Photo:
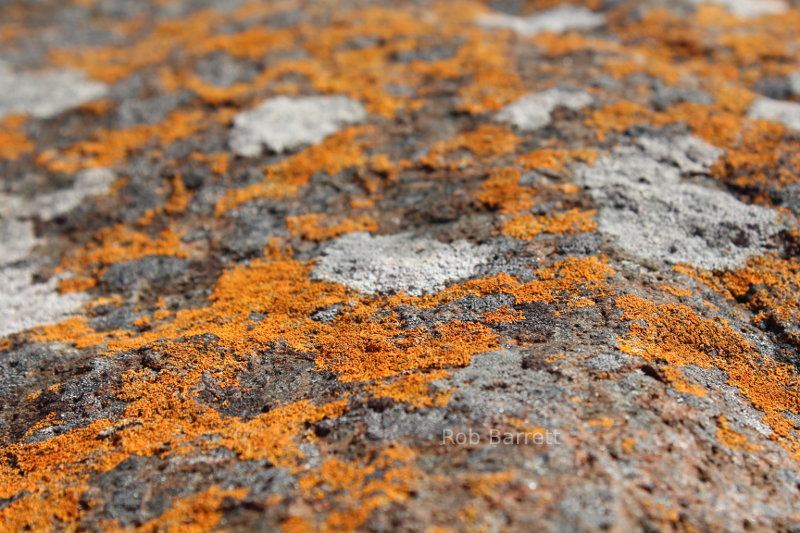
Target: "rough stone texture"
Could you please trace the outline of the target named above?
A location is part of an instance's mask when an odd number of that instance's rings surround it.
[[[329,135],[339,130],[345,125],[363,120],[365,116],[365,111],[359,102],[340,96],[333,97],[316,97],[296,98],[278,97],[265,101],[252,110],[241,113],[235,117],[230,143],[232,150],[240,155],[251,157],[260,155],[263,145],[277,153],[296,149],[301,146],[320,142]]]
[[[415,2],[402,1],[0,0],[0,272],[0,531],[551,532],[799,531],[800,508],[800,136],[795,128],[800,9],[797,2],[664,0]]]

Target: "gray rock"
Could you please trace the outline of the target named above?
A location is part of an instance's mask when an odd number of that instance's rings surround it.
[[[0,267],[0,337],[39,326],[58,322],[79,311],[81,307],[88,299],[85,293],[75,292],[61,295],[57,290],[58,281],[62,278],[54,277],[43,283],[35,283],[33,279],[36,269],[32,267]]]
[[[781,77],[769,76],[757,81],[753,88],[759,93],[769,98],[779,100],[786,100],[792,95],[791,78],[787,77]]]
[[[36,217],[46,221],[51,220],[58,216],[68,212],[80,205],[89,197],[106,194],[116,178],[116,174],[109,169],[97,167],[83,170],[76,173],[74,183],[69,187],[37,195],[28,201],[22,198],[16,199],[15,215],[19,217]]]
[[[416,238],[407,233],[388,236],[372,236],[364,231],[345,235],[332,242],[326,249],[313,271],[314,278],[340,283],[366,293],[390,293],[405,292],[411,295],[419,295],[440,290],[449,283],[471,277],[493,252],[493,248],[487,245],[477,246],[462,240],[447,244],[426,238]]]
[[[789,83],[791,92],[793,96],[800,96],[800,71],[794,73],[789,76]]]
[[[508,121],[521,130],[526,131],[535,130],[547,126],[551,120],[551,114],[557,107],[562,106],[570,109],[577,110],[590,105],[593,100],[592,96],[584,91],[573,91],[555,88],[525,96],[507,106],[495,115],[495,119],[499,121]]]
[[[713,99],[707,92],[700,90],[675,88],[673,87],[664,87],[663,84],[658,84],[655,89],[651,102],[654,108],[658,110],[665,110],[678,103],[688,102],[705,104],[709,104],[713,103]]]
[[[341,96],[326,96],[295,98],[281,96],[264,101],[254,109],[241,113],[235,117],[229,145],[237,154],[248,157],[258,156],[264,146],[277,153],[293,150],[305,145],[318,143],[347,124],[358,122],[366,119],[366,113],[360,102]]]
[[[601,14],[593,12],[583,7],[564,6],[539,12],[527,17],[522,17],[501,13],[482,14],[477,20],[478,25],[490,29],[509,29],[519,34],[529,36],[545,32],[563,33],[572,30],[588,30],[596,28],[605,24],[605,17]]]
[[[743,18],[749,18],[767,15],[781,14],[787,11],[789,5],[783,0],[690,0],[690,2],[696,5],[709,4],[717,4],[724,7],[736,16]]]
[[[773,201],[777,204],[790,210],[795,214],[800,215],[800,184],[795,183],[788,185],[782,189],[775,191],[772,195]]]
[[[114,291],[124,291],[140,285],[145,282],[155,285],[163,285],[174,281],[188,271],[188,265],[185,259],[168,256],[149,256],[143,258],[111,265],[104,273],[101,279],[104,285]]]
[[[602,237],[597,233],[581,233],[572,237],[568,237],[558,244],[558,252],[568,256],[584,256],[595,255],[597,251],[602,243]]]
[[[14,72],[0,62],[0,119],[9,114],[18,113],[30,114],[38,118],[49,118],[88,101],[102,97],[107,89],[103,83],[89,80],[81,73],[68,70],[50,70],[34,72]]]
[[[749,117],[755,119],[761,119],[774,121],[782,124],[791,129],[800,131],[800,103],[794,102],[776,100],[766,97],[762,97],[753,102],[748,112]]]
[[[585,362],[586,366],[592,369],[602,372],[613,372],[624,366],[626,358],[630,358],[630,356],[626,356],[620,353],[603,353],[592,357]]]
[[[763,251],[769,237],[778,231],[776,212],[764,207],[746,205],[725,192],[679,181],[682,174],[707,171],[719,151],[694,138],[682,138],[668,144],[650,139],[640,139],[637,147],[619,147],[611,156],[599,159],[593,166],[582,165],[576,169],[577,180],[587,186],[600,208],[598,216],[599,230],[617,237],[617,245],[630,254],[645,259],[665,262],[669,264],[688,263],[707,270],[735,267],[748,257]]]

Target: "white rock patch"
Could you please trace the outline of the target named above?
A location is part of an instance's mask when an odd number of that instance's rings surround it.
[[[235,117],[229,145],[237,154],[248,157],[254,157],[260,155],[264,146],[278,153],[321,142],[328,136],[342,129],[345,125],[362,121],[367,115],[360,102],[343,96],[326,96],[295,98],[281,96],[264,101],[256,108],[239,114]]]
[[[800,71],[794,73],[789,76],[789,80],[790,88],[792,95],[796,96],[800,96]]]
[[[561,106],[576,110],[586,107],[593,102],[592,96],[584,91],[572,91],[554,88],[525,96],[503,108],[495,115],[495,119],[499,121],[510,122],[519,129],[525,131],[535,130],[547,126],[551,120],[551,114],[557,107]]]
[[[491,246],[477,246],[462,240],[448,244],[425,238],[418,238],[406,233],[387,236],[372,236],[364,231],[345,235],[332,242],[325,251],[313,271],[313,278],[339,283],[366,293],[393,293],[404,292],[414,296],[439,291],[451,283],[474,275],[478,268],[490,258],[494,250]]]
[[[7,115],[18,113],[28,114],[38,118],[50,118],[64,111],[105,95],[108,89],[103,83],[87,79],[83,73],[70,70],[49,70],[33,72],[15,72],[0,62],[0,119]]]
[[[618,246],[633,256],[669,264],[688,263],[707,270],[731,268],[739,265],[750,256],[762,253],[769,237],[781,229],[776,222],[776,212],[767,208],[744,204],[726,192],[680,181],[682,175],[706,171],[719,155],[719,150],[694,137],[682,137],[669,142],[657,139],[641,139],[637,146],[618,147],[612,155],[598,160],[594,166],[579,165],[575,170],[578,181],[588,187],[600,209],[598,216],[599,230],[616,237]]]
[[[722,149],[711,145],[696,136],[686,135],[672,138],[668,141],[651,137],[641,137],[636,142],[637,146],[652,160],[672,164],[682,173],[708,173],[713,165],[724,152]]]
[[[11,264],[27,259],[30,251],[37,242],[33,232],[33,226],[30,221],[0,220],[0,337],[35,327],[60,321],[78,310],[88,297],[82,293],[59,294],[56,287],[60,278],[53,277],[45,283],[34,283],[33,279],[36,269],[32,266],[16,267]]]
[[[749,18],[768,15],[782,14],[788,10],[788,4],[783,0],[690,0],[694,5],[711,4],[716,4],[725,8],[733,14],[741,18]]]
[[[60,321],[79,311],[89,297],[84,293],[59,294],[57,284],[63,278],[56,276],[44,283],[34,283],[33,278],[37,267],[29,254],[39,242],[34,233],[33,222],[25,218],[37,216],[43,220],[49,220],[76,207],[89,196],[106,193],[116,177],[112,171],[102,168],[79,171],[72,187],[38,195],[29,200],[16,196],[0,195],[0,337],[35,327]]]
[[[64,214],[81,204],[86,198],[107,193],[116,178],[116,174],[108,168],[92,168],[78,172],[75,176],[75,181],[71,187],[40,194],[31,199],[0,193],[0,219],[29,218],[36,216],[45,221],[51,220],[57,216]]]
[[[762,97],[753,102],[748,112],[748,117],[756,119],[763,119],[778,122],[791,129],[800,130],[800,103],[772,99],[766,97]]]
[[[37,242],[34,232],[33,222],[25,220],[17,220],[12,218],[6,220],[0,219],[0,266],[10,264],[26,258]]]
[[[583,7],[564,6],[539,12],[526,17],[522,17],[501,13],[482,14],[477,20],[477,24],[487,29],[509,29],[521,35],[530,36],[545,32],[562,33],[572,30],[589,30],[605,24],[605,17],[601,14],[593,12]]]
[[[89,298],[85,293],[70,293],[62,295],[56,289],[59,279],[53,277],[45,283],[33,283],[31,279],[36,269],[28,268],[0,267],[0,337],[37,327],[58,322],[78,311]]]

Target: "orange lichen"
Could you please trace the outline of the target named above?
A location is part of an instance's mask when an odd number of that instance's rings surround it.
[[[622,48],[619,44],[609,40],[590,37],[575,31],[562,34],[550,32],[541,33],[535,36],[531,40],[532,43],[546,51],[549,56],[554,57],[570,54],[576,52],[590,50],[594,52],[618,52]]]
[[[376,398],[389,398],[397,402],[407,403],[413,409],[446,405],[450,395],[450,392],[439,392],[433,395],[429,394],[429,386],[431,382],[449,377],[450,372],[445,370],[438,370],[425,373],[416,373],[403,376],[396,380],[370,386],[366,389]]]
[[[464,44],[459,51],[458,58],[462,67],[466,67],[465,71],[472,74],[472,83],[462,87],[459,91],[462,109],[474,114],[498,110],[504,105],[517,99],[525,93],[525,88],[520,76],[510,59],[508,42],[504,39],[494,38],[490,39],[480,36]]]
[[[209,36],[218,21],[219,14],[211,9],[197,11],[182,19],[169,20],[158,23],[148,35],[138,41],[134,46],[88,47],[69,49],[53,49],[50,54],[51,61],[57,65],[84,70],[93,78],[109,83],[119,81],[141,68],[164,63],[174,48],[200,42]]]
[[[113,524],[108,527],[106,531],[118,533],[200,533],[214,529],[222,517],[222,512],[219,508],[223,501],[227,499],[242,500],[247,494],[248,488],[229,489],[225,490],[216,485],[212,485],[201,493],[178,499],[172,503],[171,507],[158,517],[150,520],[135,528],[120,528]]]
[[[475,198],[490,208],[497,209],[504,213],[516,212],[533,207],[533,198],[538,193],[537,189],[519,185],[520,173],[514,168],[501,168],[493,171],[488,179],[482,183],[479,191],[475,194]]]
[[[35,332],[31,337],[32,340],[43,341],[50,341],[73,342],[89,334],[93,333],[93,329],[89,327],[85,318],[81,317],[74,317],[53,325],[43,326],[34,330]]]
[[[741,188],[762,187],[766,185],[770,187],[783,187],[800,181],[800,142],[789,134],[783,125],[767,121],[754,121],[744,128],[735,143],[731,143],[725,153],[714,167],[713,174],[715,178]]]
[[[565,170],[565,164],[576,160],[591,164],[597,159],[597,152],[592,149],[577,149],[573,150],[555,149],[548,149],[544,148],[532,151],[517,158],[517,162],[526,170],[540,169],[547,170],[561,171]]]
[[[235,58],[260,59],[266,52],[290,48],[299,32],[294,28],[283,29],[255,27],[246,29],[238,33],[218,34],[208,38],[189,43],[189,49],[192,53],[202,57],[217,51],[223,50]]]
[[[89,487],[82,484],[65,487],[53,486],[48,491],[38,493],[12,502],[0,511],[0,530],[7,531],[51,531],[56,525],[63,526],[76,523],[83,513],[79,505],[82,493]]]
[[[60,293],[65,294],[73,292],[78,292],[87,290],[96,286],[97,284],[97,279],[89,276],[79,276],[77,277],[61,280],[58,284],[57,288]]]
[[[447,368],[467,365],[473,355],[498,348],[495,335],[484,325],[457,321],[407,330],[395,315],[378,313],[404,301],[421,306],[458,298],[460,294],[501,290],[515,295],[519,301],[568,301],[581,294],[603,293],[602,282],[612,271],[597,258],[571,259],[537,272],[538,280],[524,284],[508,276],[462,283],[433,296],[359,297],[339,285],[309,280],[310,265],[278,256],[272,259],[257,260],[221,274],[207,308],[163,312],[160,319],[143,330],[114,332],[103,340],[80,320],[46,328],[48,338],[86,343],[105,341],[109,355],[147,345],[149,352],[160,358],[163,371],[131,370],[124,374],[118,396],[129,403],[119,421],[101,420],[40,443],[7,445],[4,452],[14,461],[0,464],[0,476],[9,496],[25,490],[79,483],[89,472],[108,470],[130,455],[183,453],[194,447],[226,446],[244,459],[267,459],[271,462],[294,470],[303,456],[294,442],[308,431],[308,425],[327,417],[338,417],[347,407],[347,398],[316,406],[305,400],[276,407],[248,421],[227,418],[197,401],[193,393],[202,380],[215,379],[223,386],[234,386],[236,373],[243,369],[246,354],[282,343],[293,350],[315,354],[317,368],[335,371],[341,381],[363,381],[405,375],[398,381],[375,385],[377,393],[403,397],[413,405],[425,407],[428,380],[444,376]],[[325,324],[309,318],[314,310],[334,304],[345,304],[335,321]],[[198,336],[211,334],[214,346],[205,346]],[[54,464],[59,464],[58,477],[47,477]],[[252,312],[267,317],[257,323],[251,320]],[[446,394],[429,399],[434,403],[446,402]],[[344,515],[331,513],[335,520],[345,520]]]
[[[469,473],[459,476],[460,480],[464,482],[469,493],[475,497],[489,499],[493,497],[501,486],[510,483],[516,477],[514,472],[506,471],[499,472],[477,473]],[[542,432],[534,430],[524,432],[525,438],[533,439]]]
[[[701,282],[730,299],[741,301],[755,313],[753,320],[757,322],[768,321],[783,325],[790,337],[800,341],[800,336],[792,328],[800,316],[800,298],[797,293],[800,286],[800,261],[793,257],[784,258],[772,253],[747,259],[743,266],[733,270],[715,273],[705,272],[686,266],[677,266],[677,270]]]
[[[195,109],[172,111],[162,123],[137,125],[126,129],[116,130],[102,129],[95,132],[90,140],[80,142],[61,152],[50,151],[41,153],[37,158],[37,163],[53,170],[70,173],[86,168],[99,167],[111,167],[124,160],[133,152],[149,144],[160,147],[168,145],[178,140],[186,138],[198,131],[208,119],[203,111]]]
[[[674,296],[679,297],[687,297],[692,295],[692,291],[687,289],[680,289],[670,285],[661,285],[660,288],[665,291]]]
[[[207,102],[216,105],[226,102],[244,100],[268,85],[284,94],[298,92],[297,84],[281,80],[285,75],[301,76],[319,92],[344,94],[363,101],[370,112],[388,117],[394,116],[399,110],[420,108],[422,102],[411,96],[399,96],[386,89],[390,86],[401,87],[423,86],[432,79],[466,78],[467,83],[458,90],[462,108],[474,113],[495,109],[519,96],[524,91],[520,78],[508,56],[508,38],[487,40],[481,30],[468,24],[475,11],[465,4],[456,14],[444,6],[435,5],[429,7],[426,18],[406,10],[371,7],[336,13],[329,26],[302,23],[294,27],[282,29],[247,28],[237,33],[210,35],[201,11],[192,21],[175,21],[177,36],[166,39],[161,35],[163,29],[157,28],[139,46],[146,47],[161,42],[163,46],[177,48],[190,57],[198,58],[222,50],[235,57],[259,59],[269,52],[289,47],[304,49],[308,58],[279,60],[248,82],[239,82],[227,87],[217,87],[206,82],[182,66],[172,65],[162,70],[161,79],[168,90],[191,88]],[[457,34],[464,38],[454,57],[431,61],[397,62],[392,57],[416,48],[435,32],[444,38]],[[363,39],[373,38],[377,43],[355,48],[342,46],[355,37]],[[244,6],[230,15],[216,15],[227,19],[242,20],[253,7]],[[106,49],[100,49],[85,58],[108,63]],[[133,68],[155,64],[153,60],[146,60],[137,65],[126,55],[122,55]],[[107,67],[101,67],[99,74],[118,74]]]
[[[369,143],[362,139],[372,131],[369,127],[352,127],[332,135],[319,144],[308,148],[276,164],[266,168],[265,179],[261,182],[244,188],[228,190],[216,205],[216,214],[219,215],[248,201],[258,198],[287,198],[297,195],[301,187],[307,183],[316,172],[325,172],[332,175],[351,167],[370,167],[370,158],[365,151]]]
[[[571,258],[541,267],[527,283],[505,274],[464,282],[427,296],[370,296],[309,278],[312,263],[291,260],[289,245],[276,237],[264,247],[264,256],[222,273],[207,303],[176,311],[163,300],[126,330],[97,333],[81,318],[35,330],[38,339],[93,346],[110,356],[141,348],[155,361],[152,366],[125,373],[116,396],[129,404],[117,420],[101,420],[43,443],[4,445],[0,471],[1,497],[12,498],[0,514],[0,529],[74,528],[84,509],[88,476],[111,469],[131,455],[170,455],[225,446],[243,459],[264,459],[293,471],[306,501],[290,508],[285,530],[350,531],[366,525],[372,513],[388,505],[407,503],[414,493],[413,451],[389,448],[366,460],[331,459],[322,445],[322,466],[303,464],[298,441],[315,439],[310,424],[341,415],[363,390],[420,409],[444,403],[447,395],[431,394],[430,382],[469,362],[474,354],[500,347],[500,340],[486,324],[504,324],[525,318],[524,312],[501,308],[474,322],[452,322],[410,329],[392,309],[401,304],[429,309],[469,295],[508,294],[518,303],[545,302],[556,308],[591,306],[614,292],[607,279],[615,273],[604,258]],[[389,117],[406,110],[427,110],[429,95],[457,94],[459,111],[486,115],[532,89],[526,80],[547,85],[567,71],[567,62],[528,61],[521,77],[518,48],[532,42],[552,56],[580,51],[597,55],[592,61],[617,78],[639,73],[708,91],[714,104],[683,102],[658,113],[641,104],[651,95],[649,85],[627,93],[642,100],[612,103],[595,111],[587,122],[603,140],[634,125],[662,126],[682,122],[704,139],[727,150],[712,174],[756,201],[770,202],[763,188],[800,182],[799,144],[783,126],[744,117],[755,94],[746,89],[768,74],[785,76],[791,68],[798,13],[743,22],[710,5],[682,18],[662,8],[626,18],[622,9],[609,12],[609,24],[618,42],[571,33],[524,38],[511,32],[482,30],[472,20],[481,8],[470,2],[456,10],[445,1],[417,8],[374,8],[346,10],[286,29],[275,29],[258,17],[281,9],[280,2],[261,2],[223,11],[200,11],[146,28],[143,23],[112,26],[114,32],[139,39],[121,46],[52,51],[55,63],[85,70],[98,79],[115,82],[142,68],[157,68],[165,91],[194,90],[203,108],[177,110],[162,123],[117,131],[104,129],[62,151],[46,151],[38,160],[50,170],[70,172],[91,166],[125,164],[131,155],[152,148],[154,157],[168,143],[195,134],[216,119],[205,110],[234,102],[239,109],[276,94],[336,93],[362,100],[371,113]],[[631,328],[619,345],[649,360],[679,392],[708,394],[684,376],[686,366],[719,367],[764,416],[776,440],[800,457],[795,426],[786,413],[797,413],[795,371],[762,355],[725,322],[702,319],[693,309],[673,304],[660,306],[625,295],[616,300]],[[419,163],[437,171],[466,167],[475,177],[489,174],[474,199],[505,214],[532,209],[536,194],[575,194],[579,187],[564,183],[543,192],[519,185],[519,169],[564,172],[572,160],[591,162],[595,152],[548,147],[517,157],[521,140],[508,128],[485,124],[435,146]],[[367,197],[348,200],[360,210],[375,207],[380,187],[404,165],[371,151],[374,130],[351,130],[270,166],[262,183],[227,193],[217,206],[217,215],[254,198],[295,198],[315,173],[354,169]],[[250,420],[223,416],[200,400],[197,392],[235,386],[250,357],[278,350],[313,358],[316,370],[331,371],[356,394],[276,405]],[[131,227],[115,226],[99,232],[92,244],[68,254],[61,265],[80,274],[59,284],[62,291],[88,289],[109,264],[154,255],[188,255],[180,240],[190,199],[177,175],[168,201]],[[798,316],[796,260],[766,255],[730,272],[695,274],[710,286],[750,307],[759,319],[781,323],[791,340]],[[245,490],[211,489],[177,501],[160,517],[143,524],[142,531],[219,528],[223,499],[244,497]],[[596,229],[592,211],[573,210],[549,216],[519,215],[506,222],[506,229],[527,240],[542,232],[571,233]],[[348,218],[310,214],[286,219],[290,234],[318,242],[350,231],[378,229],[377,223],[365,215]],[[216,53],[261,62],[264,69],[251,80],[220,88],[206,82],[194,72],[200,58]],[[457,480],[474,496],[488,499],[513,477],[511,472],[463,475]],[[424,49],[432,35],[453,46],[454,56],[436,60],[397,61],[402,54]],[[0,127],[0,158],[14,159],[35,148],[25,137],[4,137]],[[747,452],[758,449],[719,417],[719,442]],[[225,153],[193,157],[222,177],[228,173],[230,159]],[[334,304],[340,311],[326,323],[308,318],[316,311]],[[480,524],[480,506],[471,504],[458,513],[472,524]],[[559,0],[525,2],[524,10],[554,7]],[[266,55],[284,49],[299,50],[290,60]],[[106,104],[83,107],[98,116],[112,109]],[[25,33],[6,24],[0,38]],[[663,286],[674,297],[690,296],[689,291]],[[664,508],[665,520],[678,523],[677,511]],[[614,422],[605,416],[589,423],[606,428]],[[622,448],[631,453],[636,440],[624,439]],[[317,518],[302,508],[309,500]],[[609,95],[597,87],[598,102]],[[79,0],[94,7],[98,0]]]
[[[306,400],[276,408],[247,422],[236,421],[227,428],[219,430],[221,437],[218,442],[237,453],[240,458],[245,460],[266,459],[274,464],[292,469],[303,456],[302,452],[295,446],[295,436],[304,428],[311,424],[327,418],[335,418],[345,411],[348,403],[347,398],[320,406],[316,406]],[[149,443],[149,439],[142,442]]]
[[[800,413],[800,395],[797,390],[797,376],[791,367],[760,353],[739,333],[723,322],[702,318],[687,306],[680,304],[657,305],[629,293],[617,298],[617,306],[624,310],[622,320],[632,320],[629,333],[618,339],[620,350],[640,356],[651,362],[661,361],[674,367],[694,365],[704,368],[719,368],[727,374],[729,384],[735,387],[757,408],[764,412],[764,422],[769,424],[774,431],[773,438],[795,456],[800,458],[800,443],[787,425],[783,412]],[[676,374],[666,374],[667,378]]]
[[[195,152],[190,155],[190,160],[199,162],[208,166],[216,175],[221,176],[226,175],[230,166],[231,156],[229,152],[222,151],[210,153]]]
[[[469,161],[461,158],[448,162],[448,155],[461,150],[467,150],[479,158],[488,159],[506,154],[513,153],[520,140],[511,130],[503,126],[492,124],[482,124],[475,129],[458,135],[453,138],[433,144],[429,153],[419,160],[422,164],[432,168],[438,168],[442,167],[454,169]]]
[[[183,248],[180,234],[170,229],[160,232],[157,237],[151,237],[145,233],[132,230],[127,226],[120,224],[102,229],[95,234],[93,242],[88,243],[83,249],[78,250],[71,255],[63,258],[60,268],[77,272],[96,272],[104,267],[115,263],[137,259],[153,255],[164,255],[182,257],[186,257],[187,253]]]
[[[708,392],[706,389],[696,384],[691,383],[684,375],[680,368],[669,366],[662,369],[662,372],[664,376],[678,392],[689,394],[700,397],[704,397]]]
[[[51,412],[45,417],[29,428],[26,431],[23,436],[23,438],[27,438],[37,431],[50,427],[59,425],[63,424],[63,421],[58,419],[58,415],[54,412]]]
[[[592,111],[586,121],[586,125],[594,128],[598,141],[605,141],[609,133],[614,132],[622,132],[635,125],[647,122],[651,122],[652,111],[641,105],[625,100],[621,100]]]
[[[592,231],[597,228],[597,224],[592,218],[597,212],[593,210],[584,211],[574,208],[566,212],[549,215],[542,215],[522,214],[516,215],[504,223],[502,233],[521,240],[531,240],[541,233],[566,234],[573,234],[583,232]]]
[[[779,124],[748,119],[743,114],[754,97],[750,91],[734,88],[723,84],[713,87],[717,100],[715,104],[702,104],[691,102],[680,103],[662,112],[654,111],[640,104],[623,99],[595,110],[586,120],[587,125],[594,128],[598,140],[605,141],[609,133],[625,131],[634,125],[645,124],[660,126],[683,122],[688,125],[694,133],[713,145],[725,148],[738,148],[742,151],[735,153],[728,163],[726,158],[721,164],[742,165],[752,156],[755,163],[763,162],[763,157],[757,155],[759,146],[771,152],[768,156],[773,158],[792,154],[791,147],[797,143],[783,140],[783,127]],[[743,154],[746,161],[740,161]]]
[[[518,303],[544,302],[549,303],[565,303],[573,307],[576,301],[581,305],[586,298],[597,299],[614,293],[612,289],[606,282],[608,276],[615,274],[614,270],[608,266],[606,258],[602,257],[570,258],[557,262],[550,267],[539,269],[534,272],[537,279],[524,283],[517,278],[502,273],[495,276],[465,282],[451,286],[436,294],[414,297],[399,295],[388,298],[387,305],[393,307],[408,305],[424,308],[431,308],[449,303],[464,297],[473,296],[479,297],[491,294],[508,294],[514,296]]]
[[[337,237],[343,234],[360,231],[378,231],[378,224],[374,219],[364,214],[355,218],[347,218],[331,221],[325,214],[307,214],[291,217],[287,217],[286,222],[287,228],[290,234],[306,239],[319,242]]]
[[[312,500],[324,506],[324,513],[318,515],[320,523],[311,524],[305,521],[299,522],[312,530],[328,533],[354,531],[367,522],[372,512],[389,504],[403,502],[411,498],[415,481],[422,476],[413,464],[414,454],[412,450],[399,446],[392,446],[384,449],[366,465],[334,459],[328,459],[319,467],[318,471],[313,471],[299,480],[300,489]],[[287,526],[298,525],[296,519],[289,522]]]
[[[594,427],[612,427],[614,424],[614,420],[607,416],[603,416],[598,419],[591,419],[587,421],[588,425]]]
[[[492,292],[500,292],[513,295],[518,303],[544,302],[548,303],[563,302],[573,305],[577,301],[581,307],[586,297],[599,298],[607,295],[612,292],[606,281],[609,276],[615,274],[614,270],[608,266],[605,257],[570,258],[557,262],[551,266],[535,271],[536,279],[526,283],[521,283],[515,278],[507,278],[500,276],[491,282],[499,283],[500,287],[493,287]],[[455,287],[454,294],[459,294],[459,287]],[[469,281],[463,286],[470,287]]]
[[[335,330],[321,332],[316,339],[320,352],[317,361],[318,369],[335,371],[342,381],[363,381],[382,378],[419,369],[436,369],[466,366],[471,360],[473,355],[498,349],[497,339],[490,329],[480,324],[456,321],[408,330],[404,330],[398,320],[386,320],[379,323],[368,321],[364,309],[345,315]]]
[[[498,156],[513,152],[520,139],[509,129],[500,125],[488,124],[482,124],[475,129],[460,135],[444,144],[445,151],[449,151],[455,149],[467,149],[477,156],[482,157]]]
[[[749,442],[746,436],[733,430],[724,415],[719,415],[717,418],[718,429],[717,427],[717,440],[722,444],[733,450],[737,450],[741,449],[748,452],[753,452],[761,450],[762,446],[753,444]]]
[[[172,193],[164,206],[164,210],[168,213],[179,213],[184,211],[188,207],[190,197],[182,178],[180,174],[176,174],[171,181],[172,189]]]
[[[0,120],[0,161],[5,160],[15,161],[24,154],[33,150],[34,146],[22,129],[26,121],[25,115],[10,115]]]
[[[496,311],[491,311],[484,313],[481,317],[486,323],[495,324],[506,324],[521,320],[525,318],[525,314],[521,312],[504,306]]]

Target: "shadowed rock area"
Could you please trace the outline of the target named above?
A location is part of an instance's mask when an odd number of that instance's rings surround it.
[[[416,1],[0,0],[0,531],[561,532],[799,531],[800,510],[800,3],[796,0],[522,0]]]

